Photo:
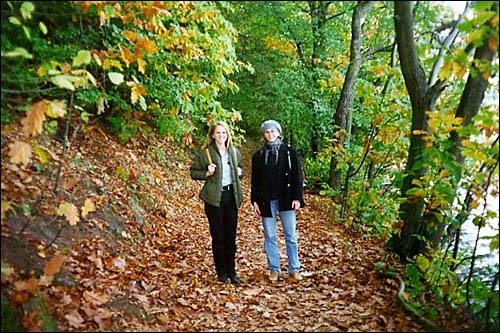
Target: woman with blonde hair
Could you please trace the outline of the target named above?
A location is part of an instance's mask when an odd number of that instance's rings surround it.
[[[190,169],[191,178],[195,180],[203,180],[204,184],[199,194],[200,199],[205,202],[205,213],[208,220],[212,242],[212,253],[218,280],[223,283],[241,284],[241,282],[236,272],[235,264],[236,250],[236,240],[238,216],[238,210],[242,203],[243,197],[240,179],[243,175],[242,157],[240,151],[232,145],[231,136],[228,124],[219,120],[211,125],[207,136],[207,143],[204,150],[197,153]]]

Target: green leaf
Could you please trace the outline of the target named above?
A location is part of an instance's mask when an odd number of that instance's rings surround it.
[[[90,122],[89,121],[89,113],[87,112],[82,112],[80,115],[80,117],[82,120],[83,121],[86,123]]]
[[[29,28],[28,27],[23,25],[22,27],[25,34],[28,39],[31,40],[31,33]]]
[[[82,65],[83,64],[89,64],[91,61],[91,55],[89,51],[85,50],[80,50],[77,55],[77,56],[73,58],[73,65],[74,67],[78,67]]]
[[[494,237],[492,238],[490,243],[489,246],[491,252],[495,251],[499,249],[499,245],[498,234],[497,237]]]
[[[75,90],[75,88],[66,75],[57,75],[53,77],[50,80],[52,83],[61,88],[66,89],[73,91]]]
[[[430,263],[428,259],[425,257],[421,255],[420,255],[417,257],[416,264],[422,272],[424,272],[430,267]]]
[[[35,154],[36,154],[39,160],[42,165],[46,164],[49,160],[49,156],[47,152],[43,147],[37,145],[33,147],[33,150]]]
[[[35,6],[30,2],[23,2],[20,9],[23,19],[28,20],[32,18],[32,13],[35,9]]]
[[[113,84],[118,85],[124,82],[124,78],[123,74],[116,72],[109,72],[108,75],[109,78]]]
[[[46,26],[43,22],[39,22],[39,27],[42,33],[42,34],[46,35],[48,32],[48,30]]]
[[[31,54],[25,49],[21,47],[17,47],[19,48],[16,48],[12,51],[2,52],[2,57],[23,57],[27,59],[33,59],[33,55]]]
[[[21,21],[16,17],[12,16],[10,17],[8,18],[10,19],[8,19],[11,24],[18,25],[18,26],[22,25]]]

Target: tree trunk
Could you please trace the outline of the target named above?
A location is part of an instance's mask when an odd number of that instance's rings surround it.
[[[436,100],[440,93],[443,82],[434,79],[434,86],[428,87],[425,81],[425,77],[416,53],[413,32],[412,2],[404,2],[395,2],[395,13],[394,18],[398,48],[402,71],[412,106],[412,120],[410,145],[404,179],[401,191],[401,197],[406,200],[400,205],[400,216],[404,224],[400,235],[394,234],[390,241],[390,245],[403,261],[420,253],[428,242],[436,249],[446,228],[446,221],[438,223],[434,218],[435,211],[424,214],[424,204],[423,197],[407,195],[407,191],[415,187],[413,180],[418,179],[425,174],[422,158],[425,144],[420,135],[428,131],[426,111],[432,111]],[[491,46],[496,44],[489,41],[495,36],[494,24],[495,16],[488,23],[490,33],[485,35],[482,45],[476,50],[471,67],[469,76],[456,113],[456,117],[463,117],[465,126],[471,124],[473,117],[478,113],[488,85],[487,74],[492,63],[499,52]],[[460,153],[461,141],[465,138],[460,136],[457,132],[452,132],[450,138],[452,142],[450,152],[454,154],[458,165],[462,168],[463,158]],[[455,179],[453,185],[458,188],[459,179]],[[498,7],[496,3],[492,5],[492,10],[497,11]]]
[[[334,148],[338,147],[342,152],[345,142],[349,140],[346,133],[350,133],[350,128],[348,128],[349,121],[355,86],[362,60],[361,50],[362,36],[362,20],[364,16],[373,5],[372,1],[359,1],[354,11],[351,26],[350,62],[349,64],[339,100],[334,117],[334,128],[335,132],[332,139]],[[337,170],[338,158],[341,158],[341,154],[338,150],[331,154],[329,177],[328,184],[340,194],[341,189],[341,172]]]
[[[404,262],[407,257],[420,253],[425,244],[424,223],[421,218],[424,206],[424,197],[407,196],[407,191],[415,187],[413,181],[422,177],[425,173],[423,166],[422,156],[425,146],[425,142],[421,135],[427,132],[428,128],[426,111],[432,110],[435,102],[439,94],[437,89],[427,89],[426,79],[417,54],[414,42],[413,28],[412,1],[394,2],[395,9],[394,20],[398,50],[404,81],[410,97],[412,108],[412,118],[410,144],[404,179],[401,191],[401,196],[404,200],[400,206],[399,213],[401,219],[404,223],[400,235],[394,234],[390,242],[391,246]]]

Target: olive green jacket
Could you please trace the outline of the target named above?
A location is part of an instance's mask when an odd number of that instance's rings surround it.
[[[217,165],[215,172],[212,176],[205,176],[208,169],[209,161],[205,149],[197,153],[191,166],[190,171],[191,178],[195,180],[206,180],[199,194],[200,199],[213,206],[219,207],[222,193],[222,166],[221,157],[215,144],[211,144],[208,149],[213,163]],[[242,156],[238,149],[231,147],[228,149],[229,157],[229,164],[231,171],[231,177],[233,181],[233,190],[236,204],[238,208],[241,206],[243,199],[242,190],[240,180],[243,176]],[[239,167],[241,171],[241,175],[239,177],[237,167]]]

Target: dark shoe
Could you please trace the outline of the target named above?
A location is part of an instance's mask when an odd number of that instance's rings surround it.
[[[229,283],[229,281],[227,277],[225,276],[219,276],[218,279],[218,281],[225,284]]]
[[[231,275],[229,278],[231,283],[236,285],[240,285],[241,284],[241,280],[235,275]]]

